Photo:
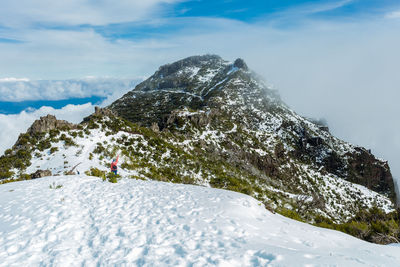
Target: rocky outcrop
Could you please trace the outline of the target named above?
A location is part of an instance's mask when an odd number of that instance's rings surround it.
[[[363,185],[370,189],[380,193],[388,196],[394,200],[395,196],[394,184],[393,180],[388,163],[377,160],[370,152],[363,148],[356,148],[356,152],[352,154],[348,154],[349,159],[348,170],[348,179],[349,181]]]
[[[49,176],[53,175],[52,174],[50,170],[37,170],[35,173],[31,174],[31,179],[35,179],[44,177]]]
[[[118,114],[115,110],[111,110],[107,108],[101,108],[97,106],[95,106],[95,112],[87,117],[84,118],[82,122],[83,123],[89,122],[92,118],[97,117],[102,117],[104,116],[109,117],[113,117],[118,116]]]
[[[242,69],[246,71],[248,71],[248,67],[244,60],[240,58],[236,59],[234,63],[234,67],[236,67],[240,69]]]
[[[64,120],[57,120],[55,116],[49,114],[49,115],[42,117],[40,117],[40,119],[35,121],[27,131],[28,134],[33,135],[37,133],[45,132],[56,129],[71,129],[76,128],[76,125],[68,122]]]
[[[101,108],[97,106],[95,108],[95,113],[92,115],[99,116],[116,116],[118,115],[117,112],[111,110],[106,108]]]
[[[160,131],[158,124],[154,122],[151,126],[150,128],[154,131],[153,132],[157,133],[161,132]]]

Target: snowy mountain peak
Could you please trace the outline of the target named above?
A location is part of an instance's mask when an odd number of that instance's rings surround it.
[[[182,107],[186,107],[195,110],[205,109],[223,104],[228,105],[240,105],[242,109],[247,107],[251,104],[260,104],[260,100],[264,104],[276,104],[283,105],[276,91],[271,89],[254,73],[249,70],[243,59],[237,59],[233,64],[215,55],[189,57],[171,64],[164,65],[148,79],[138,85],[120,99],[111,104],[109,108],[130,121],[148,126],[157,123],[163,128],[168,114]]]
[[[233,65],[234,67],[245,70],[246,72],[248,69],[247,64],[245,63],[243,59],[239,58],[237,59],[236,59]]]
[[[73,174],[78,172],[105,178],[109,173],[109,165],[113,158],[120,154],[120,174],[124,177],[194,184],[226,189],[251,195],[263,203],[268,209],[302,221],[345,231],[369,241],[388,244],[397,230],[390,222],[398,219],[394,204],[395,197],[393,181],[387,162],[378,159],[364,148],[354,146],[332,136],[325,126],[298,115],[283,103],[275,91],[271,89],[238,58],[233,64],[218,57],[208,55],[191,57],[160,67],[155,74],[105,109],[99,109],[74,128],[61,128],[46,130],[40,133],[22,135],[14,148],[25,146],[26,150],[18,149],[6,151],[6,155],[0,158],[0,178],[13,179],[24,179],[39,170],[50,170],[53,175]],[[378,220],[382,227],[378,230],[369,224],[370,220]]]

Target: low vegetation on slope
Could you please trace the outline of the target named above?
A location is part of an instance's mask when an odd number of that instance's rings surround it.
[[[245,166],[246,162],[242,160],[243,155],[238,155],[238,162],[227,161],[229,155],[219,154],[218,150],[228,151],[231,144],[211,130],[196,133],[197,139],[187,140],[184,134],[173,134],[167,129],[161,132],[144,127],[117,117],[93,116],[75,129],[54,130],[36,135],[21,135],[14,147],[25,147],[21,150],[8,150],[0,159],[2,170],[9,171],[3,177],[3,182],[30,179],[30,175],[39,169],[50,169],[54,175],[67,174],[74,166],[81,163],[80,170],[88,175],[100,177],[111,182],[118,181],[109,171],[109,163],[120,153],[120,172],[122,176],[138,179],[148,179],[169,182],[203,185],[235,191],[250,195],[263,202],[268,209],[298,220],[333,229],[339,230],[369,241],[380,243],[392,243],[399,238],[398,228],[399,220],[388,199],[361,186],[356,186],[342,179],[328,176],[319,176],[317,172],[304,167],[303,172],[304,179],[300,182],[290,177],[290,173],[283,173],[279,182],[264,175],[258,175],[257,165]],[[236,133],[226,133],[232,130],[233,125],[220,125],[227,128],[221,134],[231,135],[237,145],[246,141],[239,137],[244,135],[239,128]],[[304,194],[310,189],[315,191],[309,195]],[[185,126],[190,128],[190,122],[184,121]],[[354,218],[350,213],[357,214]],[[254,168],[253,172],[248,170]]]

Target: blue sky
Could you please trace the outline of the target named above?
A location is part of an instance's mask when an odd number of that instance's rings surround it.
[[[75,98],[70,98],[62,100],[32,100],[15,102],[5,101],[0,101],[0,114],[17,114],[25,110],[34,109],[39,109],[44,106],[49,106],[56,109],[60,109],[69,104],[81,105],[83,104],[90,103],[94,105],[98,105],[105,100],[104,97],[100,97],[92,96],[93,97]]]
[[[241,22],[248,24],[272,23],[275,27],[284,29],[288,27],[300,27],[306,21],[313,19],[332,21],[351,21],[374,18],[384,17],[392,12],[400,11],[400,3],[395,0],[384,0],[380,1],[372,0],[313,1],[295,0],[278,0],[264,1],[250,0],[246,1],[240,0],[205,0],[201,1],[185,1],[160,5],[162,11],[158,13],[156,17],[144,18],[137,21],[126,21],[118,23],[108,23],[101,25],[86,24],[62,25],[37,24],[36,27],[70,30],[92,29],[101,35],[115,41],[123,39],[130,40],[140,40],[152,38],[166,38],[186,30],[208,31],[210,26],[203,22],[207,19],[224,19]]]
[[[352,15],[356,15],[368,13],[379,13],[386,12],[388,9],[400,7],[398,1],[391,0],[373,1],[369,0],[341,1],[315,1],[293,0],[269,0],[264,1],[250,0],[246,1],[234,0],[220,0],[214,1],[191,1],[183,2],[175,6],[175,14],[182,17],[189,16],[193,17],[204,16],[221,17],[239,20],[248,22],[252,22],[258,19],[268,19],[268,16],[286,12],[289,10],[297,9],[301,10],[305,8],[310,11],[314,9],[321,9],[320,15],[342,17]]]

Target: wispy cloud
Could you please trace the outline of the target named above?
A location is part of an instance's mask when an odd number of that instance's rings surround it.
[[[182,0],[127,0],[115,1],[111,0],[95,1],[76,0],[62,1],[36,0],[38,1],[22,0],[14,0],[1,5],[0,14],[0,24],[11,27],[23,27],[31,24],[41,22],[50,22],[54,24],[69,25],[78,25],[83,24],[100,25],[123,22],[140,20],[156,14],[160,11],[160,7],[165,4],[171,4]]]
[[[4,38],[0,37],[0,43],[10,43],[14,44],[23,43],[23,41],[15,39],[8,38]]]
[[[397,11],[391,11],[385,14],[385,17],[391,19],[395,19],[400,18],[400,10],[395,10]]]
[[[82,98],[94,96],[108,97],[114,94],[123,92],[124,93],[132,89],[142,78],[132,79],[100,78],[90,77],[89,78],[76,80],[35,80],[31,81],[25,78],[4,78],[0,79],[0,101],[16,102],[28,100],[57,100],[73,98]]]
[[[313,14],[330,11],[333,10],[343,7],[350,4],[354,2],[354,0],[340,0],[342,1],[324,2],[320,2],[312,3],[308,2],[304,4],[300,4],[297,6],[290,8],[287,9],[279,13],[278,15],[292,15],[301,16]]]

